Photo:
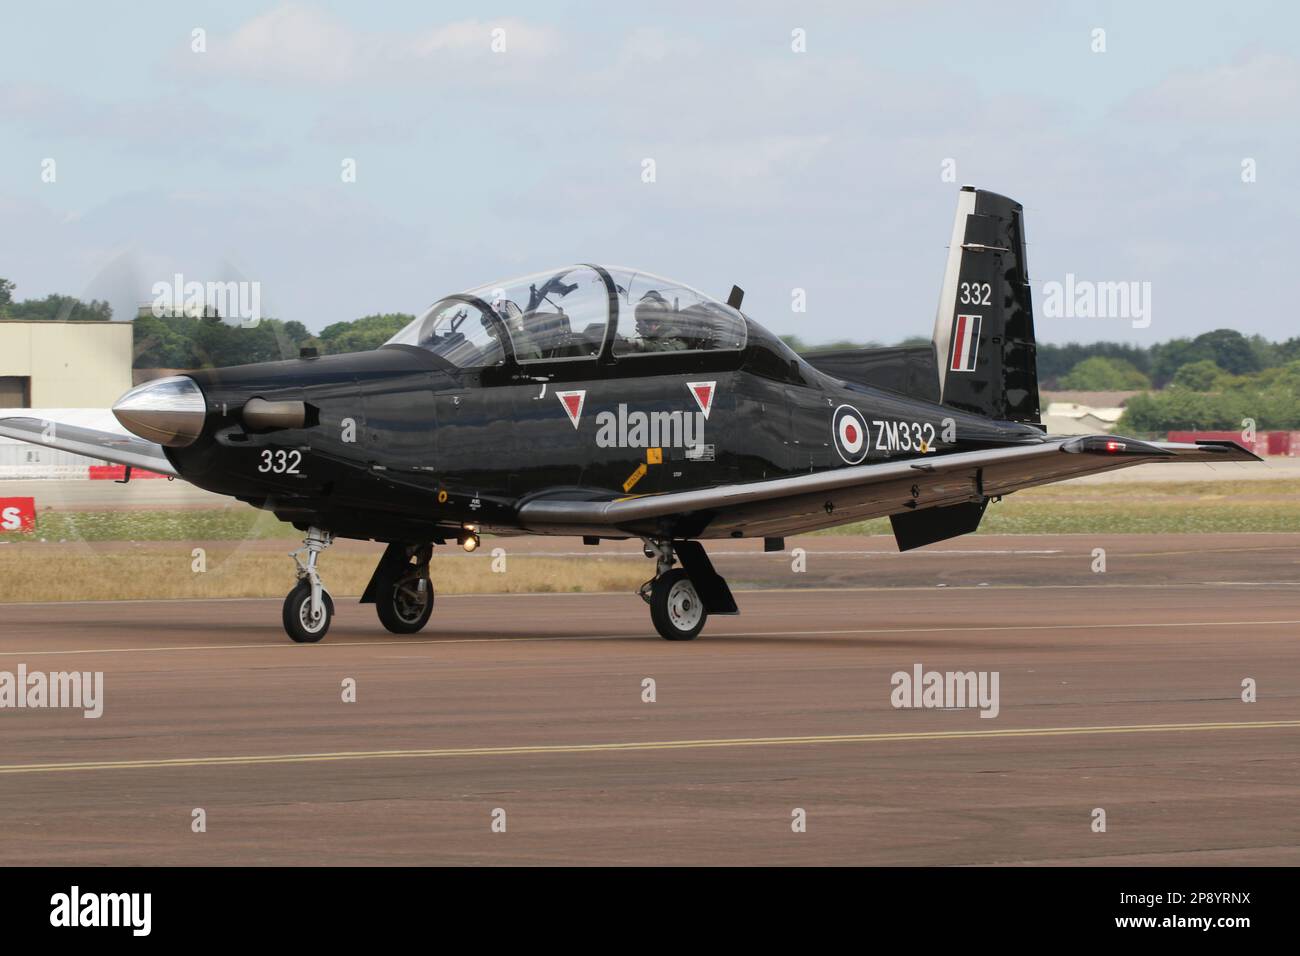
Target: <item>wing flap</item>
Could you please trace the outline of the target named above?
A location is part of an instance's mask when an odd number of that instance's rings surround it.
[[[171,476],[177,476],[177,471],[165,455],[161,446],[136,437],[29,417],[0,417],[0,436],[10,438],[114,463],[136,467]]]

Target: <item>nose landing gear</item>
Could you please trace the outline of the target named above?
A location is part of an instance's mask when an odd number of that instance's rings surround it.
[[[298,582],[285,599],[282,614],[283,625],[289,637],[297,643],[314,643],[320,641],[328,631],[334,611],[332,599],[324,589],[317,566],[319,554],[334,542],[331,532],[313,526],[309,529],[302,548],[289,554],[295,561]],[[307,556],[305,565],[299,557],[305,550]]]

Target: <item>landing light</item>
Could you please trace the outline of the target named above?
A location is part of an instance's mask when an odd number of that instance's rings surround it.
[[[476,550],[480,544],[480,540],[477,534],[473,532],[467,532],[461,539],[462,546],[466,552],[472,552]]]

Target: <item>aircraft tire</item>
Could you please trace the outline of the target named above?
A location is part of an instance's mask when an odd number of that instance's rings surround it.
[[[310,616],[311,588],[309,581],[301,580],[286,597],[283,607],[282,620],[285,631],[295,643],[318,643],[328,632],[334,611],[332,599],[328,593],[323,591],[321,597],[324,612],[320,621],[312,621]]]
[[[387,630],[396,634],[414,634],[423,629],[430,618],[434,607],[435,595],[432,582],[427,576],[424,580],[426,598],[422,605],[409,600],[409,593],[400,592],[396,581],[380,581],[376,598],[376,610],[380,621]]]
[[[686,571],[681,568],[675,568],[658,577],[652,586],[650,600],[652,622],[662,638],[673,641],[686,641],[694,639],[701,631],[708,618],[708,614]]]

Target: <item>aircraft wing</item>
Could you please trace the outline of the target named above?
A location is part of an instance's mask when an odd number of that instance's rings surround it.
[[[1034,443],[832,469],[815,473],[687,491],[607,500],[578,500],[559,492],[524,500],[518,511],[523,528],[536,533],[605,535],[617,530],[632,535],[696,537],[779,536],[809,531],[877,517],[921,515],[931,509],[946,508],[957,526],[974,514],[973,526],[918,542],[926,543],[975,529],[987,499],[1026,488],[1094,473],[1159,461],[1239,462],[1260,460],[1234,442],[1155,443],[1102,435],[1074,437],[1049,437]],[[901,546],[906,546],[897,519],[894,526]]]
[[[177,471],[165,456],[161,446],[133,436],[27,417],[0,417],[0,436],[23,441],[110,462],[139,468],[170,476],[177,476]]]

